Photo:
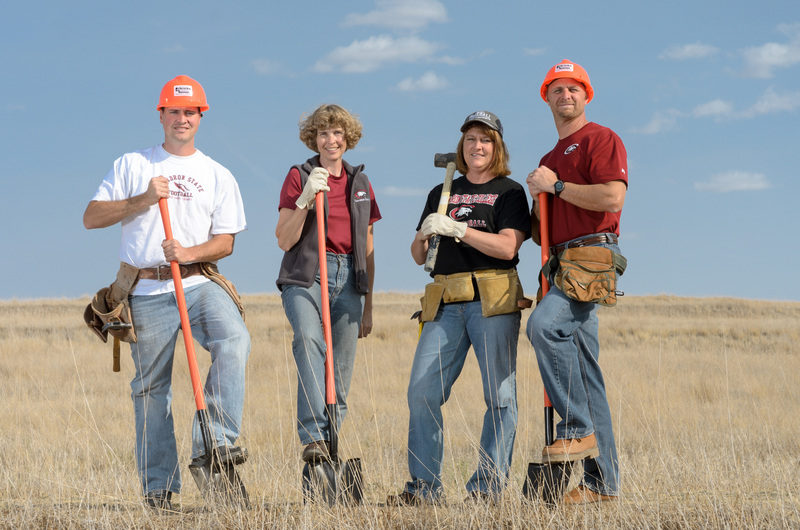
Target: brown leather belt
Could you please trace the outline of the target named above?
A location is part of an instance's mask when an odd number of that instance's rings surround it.
[[[172,280],[172,271],[170,265],[156,267],[139,269],[139,279],[156,280],[163,281]],[[201,263],[193,263],[189,264],[183,264],[179,265],[181,273],[181,278],[202,274],[202,270]]]
[[[606,243],[613,244],[618,244],[618,238],[615,234],[609,233],[586,237],[550,247],[551,254],[558,255],[568,248],[589,246]]]

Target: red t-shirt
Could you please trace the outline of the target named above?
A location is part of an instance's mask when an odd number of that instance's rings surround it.
[[[610,129],[591,122],[579,130],[558,142],[552,151],[544,156],[540,163],[555,172],[562,181],[580,184],[598,184],[619,180],[628,183],[627,154],[621,139]],[[597,212],[584,209],[550,195],[550,236],[552,245],[557,245],[576,238],[597,233],[614,233],[618,235],[621,212]]]
[[[341,175],[336,176],[330,175],[327,182],[330,189],[327,193],[329,209],[328,222],[328,230],[326,242],[326,250],[338,254],[349,254],[353,253],[350,208],[350,187],[343,167]],[[296,168],[291,168],[285,180],[280,193],[279,210],[283,208],[296,209],[296,202],[302,192],[300,173]],[[382,218],[377,204],[371,184],[369,190],[371,202],[371,208],[369,225]]]

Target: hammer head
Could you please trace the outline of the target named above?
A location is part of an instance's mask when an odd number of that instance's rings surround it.
[[[436,153],[434,159],[434,167],[447,167],[448,163],[456,163],[456,153]]]

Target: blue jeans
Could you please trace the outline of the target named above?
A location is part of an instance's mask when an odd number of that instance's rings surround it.
[[[326,348],[322,326],[320,274],[309,288],[288,284],[282,288],[281,295],[285,313],[294,333],[292,348],[298,373],[297,418],[298,435],[302,444],[329,439],[329,426],[326,410],[325,387],[325,364]],[[340,425],[347,412],[346,400],[353,373],[357,342],[364,306],[364,295],[357,290],[351,255],[341,255],[327,253],[328,282],[334,362],[335,385]]]
[[[181,482],[171,406],[173,361],[177,337],[181,333],[179,312],[174,292],[155,295],[129,297],[138,342],[131,343],[131,351],[135,369],[135,376],[131,383],[136,429],[136,454],[138,469],[144,493],[166,490],[176,493],[180,492]],[[250,350],[250,336],[236,306],[228,294],[218,285],[210,281],[185,290],[185,298],[194,340],[211,353],[211,364],[204,387],[204,393],[215,445],[233,445],[240,434],[244,397],[245,369]],[[192,458],[206,453],[196,415],[192,431]],[[180,382],[189,388],[192,383],[188,380]]]
[[[519,312],[489,317],[482,317],[480,300],[475,302],[443,304],[434,320],[425,323],[415,353],[407,395],[410,414],[408,441],[408,460],[411,479],[405,486],[406,491],[430,500],[437,500],[442,497],[443,421],[441,409],[449,397],[453,385],[460,374],[470,347],[474,350],[481,372],[484,399],[487,409],[484,415],[480,444],[478,467],[466,485],[467,492],[477,491],[496,496],[503,488],[508,477],[516,431],[517,416],[516,371],[517,347],[521,316]]]
[[[556,439],[582,438],[595,433],[600,454],[597,458],[585,460],[583,482],[590,490],[607,495],[619,495],[619,466],[609,407],[601,368],[598,362],[599,350],[597,304],[580,302],[571,299],[551,283],[550,290],[534,309],[527,323],[527,335],[534,348],[545,390],[561,420],[556,427]],[[602,245],[618,252],[617,245]]]

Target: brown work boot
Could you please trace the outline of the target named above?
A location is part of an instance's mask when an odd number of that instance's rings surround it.
[[[583,485],[580,485],[566,494],[563,501],[565,505],[573,505],[593,503],[598,503],[608,501],[613,501],[617,500],[617,496],[606,495],[595,492]]]
[[[542,452],[542,463],[561,463],[577,461],[587,458],[596,458],[599,454],[595,435],[592,434],[584,438],[580,438],[561,440],[557,440],[552,444],[544,448]]]
[[[309,444],[304,448],[302,455],[302,460],[308,463],[317,463],[322,461],[326,461],[330,459],[330,454],[328,444],[328,442],[324,440],[316,441]]]

